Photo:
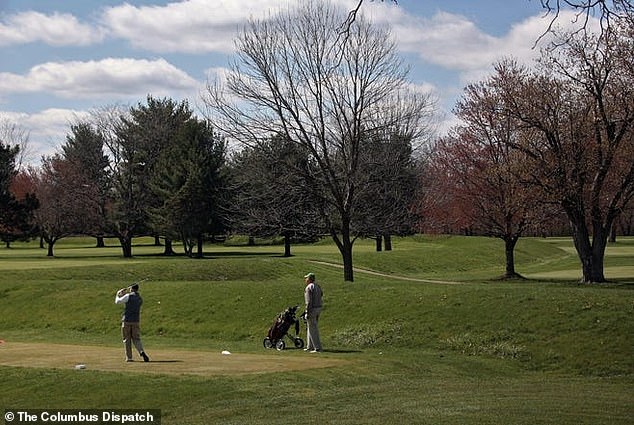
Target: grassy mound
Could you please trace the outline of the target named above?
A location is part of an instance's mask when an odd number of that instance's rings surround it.
[[[375,252],[372,241],[359,241],[355,246],[355,282],[344,284],[337,249],[329,242],[293,247],[294,257],[282,258],[282,246],[210,245],[204,259],[160,256],[162,249],[145,241],[134,247],[134,259],[123,259],[113,240],[106,248],[93,248],[91,239],[73,238],[59,242],[54,259],[32,244],[15,244],[13,248],[0,250],[0,304],[0,339],[10,342],[102,347],[108,358],[121,347],[118,326],[121,307],[113,304],[115,290],[146,277],[140,291],[144,298],[142,331],[147,351],[231,352],[242,355],[282,356],[290,361],[288,369],[279,363],[253,374],[196,376],[160,373],[136,375],[121,362],[121,369],[75,371],[71,369],[0,366],[0,399],[5,408],[111,408],[114,401],[132,407],[163,410],[163,424],[260,423],[313,422],[303,414],[318,399],[325,416],[322,423],[508,423],[628,424],[634,412],[634,351],[634,239],[624,239],[608,248],[605,273],[612,283],[598,286],[578,285],[579,263],[568,239],[524,239],[517,245],[517,270],[528,280],[506,282],[497,280],[504,266],[502,242],[486,238],[416,236],[395,240],[393,252]],[[320,326],[326,352],[314,358],[300,350],[273,352],[263,349],[262,340],[276,315],[289,305],[303,304],[303,274],[314,271],[324,290],[325,306]],[[327,367],[297,369],[291,363],[331,362]],[[131,400],[124,394],[126,386],[144,389]]]

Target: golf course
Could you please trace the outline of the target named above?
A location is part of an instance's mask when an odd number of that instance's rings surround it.
[[[516,269],[524,279],[504,280],[504,243],[496,238],[419,235],[394,239],[392,251],[376,252],[374,240],[358,240],[354,246],[354,282],[344,282],[340,254],[331,239],[292,247],[292,257],[283,257],[283,245],[260,240],[252,247],[239,237],[205,247],[205,257],[164,256],[152,237],[134,239],[133,258],[124,258],[116,239],[106,239],[106,248],[95,248],[95,239],[80,237],[62,239],[55,245],[55,257],[49,259],[36,241],[0,248],[0,409],[149,409],[161,411],[161,424],[532,424],[634,424],[634,238],[621,237],[607,247],[605,265],[606,284],[580,284],[581,270],[571,238],[522,238],[516,246]],[[324,292],[324,307],[319,323],[324,352],[310,354],[287,343],[286,350],[265,349],[262,342],[277,315],[289,306],[303,305],[303,275],[313,271]],[[113,303],[116,291],[141,280],[140,291],[144,301],[141,316],[142,341],[151,361],[126,362],[119,328],[122,306]]]

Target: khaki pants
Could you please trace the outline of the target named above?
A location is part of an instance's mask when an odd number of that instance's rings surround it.
[[[122,322],[122,333],[123,341],[125,346],[126,360],[132,360],[132,345],[133,343],[139,354],[143,352],[143,348],[141,340],[140,327],[139,322]]]
[[[314,350],[321,351],[322,349],[319,332],[318,325],[319,316],[322,308],[316,308],[308,311],[307,326],[307,350]]]

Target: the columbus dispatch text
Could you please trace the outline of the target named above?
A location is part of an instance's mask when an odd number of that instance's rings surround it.
[[[100,410],[40,409],[6,409],[4,413],[4,425],[33,424],[37,425],[42,424],[64,425],[73,424],[91,424],[95,425],[118,424],[137,425],[141,424],[146,425],[161,425],[161,411],[154,409],[141,409],[110,410],[108,409]]]

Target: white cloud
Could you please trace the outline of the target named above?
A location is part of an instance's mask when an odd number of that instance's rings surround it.
[[[163,59],[150,60],[123,58],[108,58],[98,61],[49,62],[33,66],[27,74],[0,73],[0,92],[6,93],[29,92],[48,92],[64,98],[79,98],[88,99],[106,96],[118,99],[145,96],[150,93],[157,96],[171,94],[175,92],[191,92],[197,90],[199,83],[184,72]]]
[[[76,17],[70,14],[55,13],[51,15],[47,15],[33,11],[29,11],[13,15],[9,15],[7,20],[0,22],[0,46],[31,43],[40,41],[53,46],[67,46],[71,45],[78,46],[89,45],[102,40],[104,35],[102,30],[79,22]]]
[[[64,142],[70,128],[70,124],[81,119],[86,119],[90,116],[88,112],[68,109],[51,108],[32,114],[8,111],[0,111],[0,120],[14,123],[18,126],[26,130],[29,135],[28,149],[27,162],[36,165],[43,155],[51,155],[57,152],[59,148]]]
[[[0,47],[36,42],[54,46],[81,46],[110,41],[106,37],[124,39],[134,47],[146,51],[203,54],[214,52],[232,53],[236,30],[250,18],[261,19],[304,0],[176,0],[152,6],[134,6],[124,2],[117,6],[102,8],[97,21],[78,20],[74,15],[63,13],[45,14],[33,11],[0,16]],[[462,90],[456,83],[456,74],[462,85],[485,77],[491,72],[492,63],[503,57],[512,56],[525,63],[540,53],[532,46],[548,27],[549,19],[537,14],[508,28],[507,32],[498,37],[488,34],[465,16],[441,12],[429,18],[417,17],[407,13],[405,2],[364,1],[361,12],[370,16],[375,22],[389,24],[401,51],[418,56],[420,61],[415,65],[420,72],[415,90],[436,94],[448,105]],[[137,101],[147,95],[196,98],[204,83],[197,81],[181,69],[164,59],[105,58],[93,61],[63,61],[59,59],[65,53],[49,48],[51,54],[24,73],[0,72],[0,93],[4,99],[17,99],[16,94],[25,93],[34,96],[52,95],[58,99],[87,99],[101,105],[115,101]],[[34,114],[5,113],[31,131],[31,139],[43,153],[49,153],[63,142],[68,129],[68,123],[84,112],[72,110],[51,108]],[[424,83],[425,64],[434,64],[449,79],[437,81],[433,86]],[[221,68],[209,68],[209,76],[222,80],[225,70]],[[358,0],[335,0],[348,11],[358,4]],[[574,19],[574,14],[565,12],[559,18],[559,23],[566,24]],[[451,122],[449,114],[441,128]],[[47,105],[59,106],[59,102],[54,100]],[[190,57],[183,55],[177,59],[187,61]]]
[[[232,71],[226,67],[211,67],[206,70],[207,80],[211,82],[217,81],[222,83],[222,84],[226,83],[227,77]]]
[[[510,45],[506,37],[498,38],[485,33],[476,26],[473,22],[462,16],[444,12],[438,12],[431,19],[419,18],[405,15],[397,16],[400,20],[391,23],[395,37],[399,42],[399,47],[402,51],[415,53],[423,60],[448,69],[463,72],[468,72],[488,67],[500,57],[517,52],[518,44]],[[539,34],[533,37],[529,36],[523,40],[515,40],[527,46],[529,51]]]
[[[493,72],[493,64],[504,58],[515,58],[519,63],[532,64],[540,55],[540,49],[550,44],[553,40],[553,34],[546,32],[553,17],[538,14],[510,26],[506,33],[498,37],[488,34],[476,26],[474,22],[461,15],[439,12],[429,19],[408,15],[403,8],[389,6],[384,3],[372,2],[369,13],[374,22],[389,24],[401,51],[416,54],[422,61],[436,65],[445,70],[448,75],[455,74],[461,85],[444,86],[434,92],[440,96],[441,111],[445,114],[439,123],[439,134],[443,133],[459,122],[450,110],[462,92],[461,87],[473,82],[483,80]],[[573,11],[562,11],[557,19],[556,28],[571,31],[578,30],[583,23]],[[599,30],[599,21],[591,17],[587,27],[591,32]]]
[[[437,96],[438,89],[435,85],[430,83],[423,82],[421,83],[409,83],[408,88],[416,93],[424,95]]]
[[[400,51],[416,54],[422,61],[437,65],[451,72],[457,72],[462,83],[481,79],[491,72],[494,63],[504,58],[512,57],[523,63],[529,63],[539,56],[541,47],[552,41],[552,34],[546,32],[553,17],[537,14],[509,27],[506,34],[496,37],[486,33],[472,21],[463,16],[440,11],[430,18],[423,18],[407,14],[403,8],[395,7],[384,2],[370,2],[365,11],[375,23],[390,25]],[[556,27],[570,30],[578,29],[583,23],[573,11],[562,11],[557,19]],[[596,18],[590,18],[588,28],[596,30],[599,26]]]
[[[126,39],[135,47],[157,52],[186,52],[190,53],[227,52],[233,51],[233,40],[237,30],[249,18],[263,18],[270,12],[274,12],[298,0],[281,1],[277,0],[185,0],[187,1],[169,3],[164,6],[134,6],[127,3],[106,9],[103,16],[103,21],[113,35]]]

